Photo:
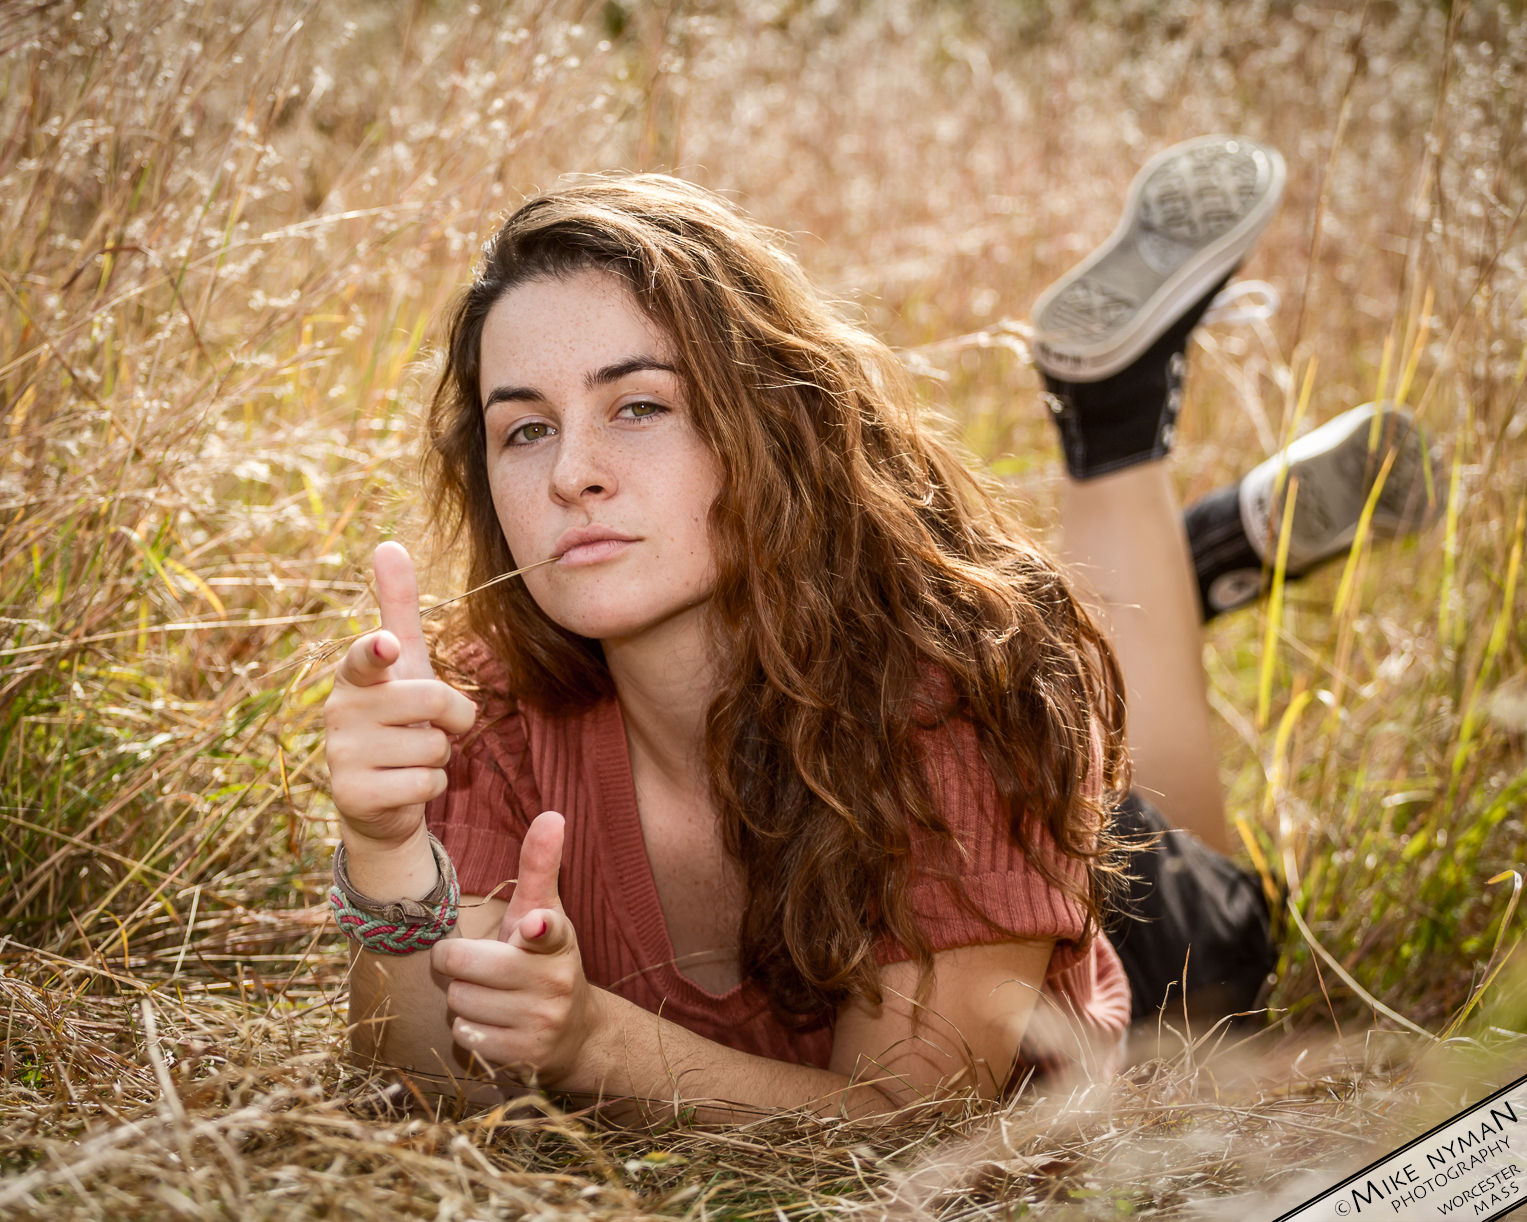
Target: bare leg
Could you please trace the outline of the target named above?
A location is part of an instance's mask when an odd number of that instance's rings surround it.
[[[1207,136],[1176,145],[1152,158],[1131,183],[1122,221],[1104,245],[1046,290],[1035,304],[1033,352],[1070,475],[1060,498],[1064,549],[1109,628],[1126,682],[1129,732],[1137,785],[1171,820],[1222,852],[1229,842],[1212,741],[1201,652],[1198,586],[1179,510],[1162,461],[1173,442],[1188,335],[1276,211],[1286,173],[1278,152],[1241,137]]]
[[[1222,853],[1228,851],[1229,841],[1212,737],[1202,654],[1198,592],[1179,508],[1163,461],[1148,461],[1095,479],[1064,481],[1060,504],[1063,554],[1087,601],[1102,616],[1123,671],[1127,690],[1128,728],[1136,787],[1171,820]]]

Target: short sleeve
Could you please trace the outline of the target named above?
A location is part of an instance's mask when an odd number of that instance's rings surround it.
[[[962,718],[953,718],[919,735],[919,748],[931,796],[954,836],[952,844],[924,832],[915,838],[910,900],[913,917],[933,952],[1018,938],[1055,940],[1058,944],[1051,972],[1069,967],[1079,954],[1087,916],[1083,902],[1046,878],[1037,864],[1014,842],[1009,830],[1009,818],[982,754],[974,725]],[[1060,854],[1044,828],[1032,829],[1032,848],[1055,876],[1083,886],[1084,865]],[[881,945],[876,956],[882,964],[907,959],[910,952],[891,940]]]
[[[1000,800],[972,723],[954,718],[923,733],[918,745],[931,794],[953,835],[953,843],[925,833],[915,840],[910,896],[912,914],[934,954],[961,946],[986,945],[1017,938],[1054,940],[1055,946],[1046,975],[1043,1006],[1031,1019],[1021,1056],[1025,1064],[1052,1065],[1075,1062],[1105,1075],[1117,1067],[1130,1012],[1129,984],[1116,954],[1101,932],[1087,938],[1087,907],[1074,893],[1086,884],[1085,864],[1060,853],[1044,827],[1030,828],[1031,851],[1064,886],[1051,881],[1012,839],[1007,809]],[[908,950],[887,937],[876,946],[878,962],[887,964],[911,958]]]

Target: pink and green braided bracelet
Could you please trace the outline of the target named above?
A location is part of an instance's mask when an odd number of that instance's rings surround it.
[[[439,841],[430,835],[430,845],[440,874],[436,885],[423,900],[404,899],[378,902],[356,890],[347,875],[345,845],[338,846],[334,861],[334,881],[328,897],[341,932],[360,948],[371,953],[406,955],[426,950],[449,934],[458,921],[460,889],[452,861]]]

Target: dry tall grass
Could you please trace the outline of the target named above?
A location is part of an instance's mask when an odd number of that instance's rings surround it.
[[[1507,1072],[1490,1060],[1434,1069],[1423,1033],[1380,1046],[1359,1038],[1374,1022],[1516,1049],[1527,1006],[1495,977],[1517,943],[1527,725],[1527,625],[1520,572],[1527,511],[1527,231],[1527,27],[1517,2],[1324,4],[891,0],[497,5],[18,0],[0,8],[0,625],[0,830],[6,889],[0,1212],[89,1216],[512,1216],[553,1213],[767,1216],[886,1211],[984,1217],[1049,1200],[1094,1217],[1304,1190],[1291,1170],[1357,1160],[1342,1141],[1379,1140]],[[1408,399],[1439,440],[1450,512],[1420,543],[1369,549],[1262,610],[1215,624],[1206,641],[1231,790],[1249,844],[1296,909],[1276,1001],[1284,1019],[1243,1057],[1191,1049],[1096,1094],[950,1123],[854,1128],[783,1118],[738,1133],[613,1134],[581,1117],[497,1113],[436,1121],[401,1116],[343,1068],[343,953],[318,904],[331,838],[316,715],[327,681],[310,647],[370,624],[364,560],[379,536],[415,537],[414,426],[438,314],[496,215],[566,171],[667,167],[725,191],[792,237],[808,268],[910,355],[965,438],[1047,522],[1055,446],[1036,406],[1019,320],[1044,284],[1108,231],[1131,173],[1159,145],[1209,130],[1240,130],[1281,147],[1292,169],[1285,206],[1246,270],[1280,286],[1285,308],[1267,326],[1209,333],[1197,356],[1177,468],[1189,496],[1249,465],[1296,425],[1385,394]],[[1334,1024],[1350,1042],[1299,1057]],[[457,592],[445,557],[432,594]]]

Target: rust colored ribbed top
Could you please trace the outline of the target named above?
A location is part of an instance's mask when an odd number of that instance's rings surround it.
[[[485,686],[478,698],[484,713],[473,731],[455,744],[447,792],[428,806],[428,824],[456,863],[463,895],[507,897],[517,870],[519,842],[532,819],[544,809],[562,812],[567,823],[558,892],[576,931],[588,980],[717,1042],[773,1059],[826,1067],[832,1047],[831,1016],[805,1030],[776,1016],[762,990],[747,980],[722,995],[710,992],[678,971],[643,838],[621,712],[613,698],[572,716],[554,717],[527,707],[508,707]],[[1080,906],[1047,883],[1011,842],[970,724],[958,722],[927,734],[922,753],[934,796],[959,843],[958,852],[928,843],[913,879],[912,907],[935,951],[995,941],[1002,936],[958,906],[949,885],[957,876],[980,911],[1016,936],[1058,940],[1044,987],[1051,1014],[1047,1039],[1100,1051],[1105,1065],[1129,1021],[1129,988],[1117,956],[1102,934],[1079,946],[1085,917]],[[884,963],[907,957],[894,943],[884,943],[879,956]]]

